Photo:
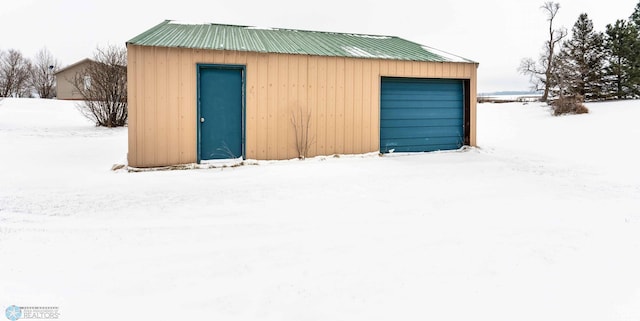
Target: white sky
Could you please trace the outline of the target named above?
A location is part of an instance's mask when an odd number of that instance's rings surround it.
[[[30,58],[42,47],[47,47],[65,66],[91,56],[98,45],[121,44],[166,19],[326,31],[388,35],[397,36],[480,62],[478,92],[506,90],[526,90],[530,86],[526,77],[518,74],[516,70],[522,57],[538,57],[546,35],[546,20],[543,11],[539,9],[544,0],[490,0],[428,1],[406,0],[384,1],[377,0],[365,1],[325,0],[316,2],[295,0],[198,1],[190,0],[169,1],[101,0],[4,0],[0,8],[0,50],[17,49]],[[638,0],[560,0],[561,7],[556,24],[570,29],[580,13],[588,13],[597,30],[604,31],[606,24],[629,18]]]

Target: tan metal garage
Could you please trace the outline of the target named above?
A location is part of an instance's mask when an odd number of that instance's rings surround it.
[[[423,151],[454,148],[464,145],[475,146],[476,84],[477,63],[463,58],[396,37],[209,24],[198,24],[164,21],[127,42],[128,53],[129,139],[128,162],[132,167],[148,167],[190,163],[213,158],[289,159],[299,157],[295,138],[308,115],[309,150],[306,156],[365,153],[378,151],[389,152],[395,144],[406,145],[401,151]],[[443,83],[448,91],[455,90],[454,102],[445,102],[452,112],[438,118],[447,120],[442,122],[432,119],[435,109],[442,109],[438,93],[428,94]],[[423,145],[423,141],[432,142],[441,141],[445,131],[450,138],[447,144]],[[391,119],[381,118],[381,100],[386,113],[390,111]],[[381,137],[381,122],[397,129],[382,130],[386,137]],[[421,112],[401,111],[397,108],[420,108]],[[397,121],[399,117],[418,117],[409,122]],[[388,87],[384,99],[381,95],[382,86]],[[431,126],[450,126],[441,130]],[[415,88],[402,87],[403,82]],[[295,115],[298,126],[291,120]],[[418,126],[419,130],[405,129]]]

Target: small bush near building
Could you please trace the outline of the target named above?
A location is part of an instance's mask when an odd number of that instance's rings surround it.
[[[550,104],[553,110],[553,115],[558,116],[566,114],[583,114],[589,112],[588,108],[583,104],[583,100],[581,96],[564,96],[550,102]]]

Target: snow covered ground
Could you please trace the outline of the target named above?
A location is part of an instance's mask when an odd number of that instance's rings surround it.
[[[635,143],[639,135],[640,101],[587,104],[591,114],[553,118],[539,103],[480,104],[478,108],[478,149],[408,155],[319,157],[302,161],[262,161],[255,165],[234,168],[144,172],[111,171],[111,165],[126,161],[126,129],[98,129],[79,115],[72,102],[5,98],[0,104],[0,313],[10,305],[59,307],[60,320],[526,320],[640,320],[640,154]]]

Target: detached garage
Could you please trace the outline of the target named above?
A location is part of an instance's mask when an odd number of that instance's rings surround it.
[[[149,167],[191,163],[220,158],[287,159],[299,157],[301,140],[307,142],[306,156],[376,152],[417,152],[456,149],[464,145],[475,145],[476,75],[478,63],[396,37],[210,24],[195,24],[165,21],[127,42],[128,53],[129,139],[128,162],[132,167]]]

